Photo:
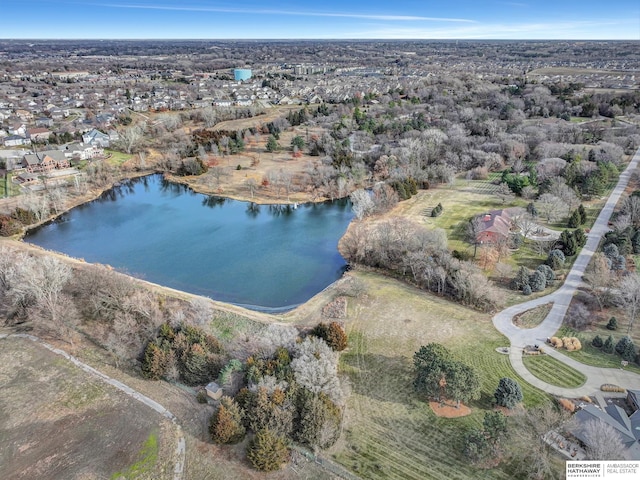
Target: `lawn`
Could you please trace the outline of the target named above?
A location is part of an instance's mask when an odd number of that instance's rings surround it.
[[[550,311],[553,305],[551,302],[547,304],[541,305],[516,316],[514,319],[514,324],[521,328],[529,329],[538,326],[546,317]]]
[[[481,470],[472,467],[461,453],[462,438],[468,429],[480,426],[484,413],[492,407],[493,394],[501,377],[510,377],[518,380],[523,389],[525,406],[534,406],[548,401],[546,394],[530,386],[520,379],[510,365],[508,356],[497,353],[495,349],[509,342],[494,329],[489,316],[462,307],[391,279],[372,274],[355,272],[365,285],[367,293],[359,299],[349,299],[349,313],[346,327],[350,342],[348,350],[341,355],[340,372],[347,377],[351,390],[347,405],[344,440],[331,450],[336,460],[364,478],[435,479],[510,478],[508,474],[499,469]],[[449,420],[435,416],[424,399],[414,393],[412,385],[413,378],[412,355],[419,347],[431,342],[443,343],[460,360],[474,367],[480,376],[482,387],[481,399],[469,403],[473,413],[467,417]]]
[[[582,350],[570,352],[563,350],[561,352],[575,360],[585,364],[599,367],[612,368],[620,368],[621,364],[621,357],[615,353],[609,354],[602,352],[602,350],[592,346],[591,342],[596,335],[600,335],[604,342],[610,334],[612,336],[615,344],[625,334],[618,331],[611,331],[601,328],[594,332],[580,332],[563,325],[557,332],[555,336],[574,336],[578,338],[582,345]],[[640,374],[640,366],[631,363],[624,369],[633,371]]]
[[[12,180],[12,175],[8,173],[7,175],[0,178],[0,198],[3,198],[12,196],[16,196],[21,194],[21,189],[19,185],[15,184]]]
[[[539,379],[556,386],[568,388],[576,388],[584,384],[586,377],[582,373],[547,355],[524,355],[523,360],[524,364],[531,373]]]
[[[496,209],[517,206],[526,206],[526,201],[518,198],[503,205],[498,197],[493,194],[499,187],[487,180],[476,180],[470,181],[458,179],[452,186],[439,186],[435,188],[421,191],[411,199],[400,204],[398,208],[400,213],[430,227],[443,229],[447,235],[449,249],[467,252],[473,255],[473,247],[464,240],[464,226],[472,216]],[[443,213],[438,217],[430,217],[430,211],[439,203],[443,205]]]
[[[114,166],[119,166],[131,159],[133,155],[120,152],[112,150],[105,149],[105,153],[108,157],[107,162]]]

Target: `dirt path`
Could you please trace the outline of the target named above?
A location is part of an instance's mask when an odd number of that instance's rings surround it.
[[[62,350],[54,347],[35,336],[26,334],[0,334],[0,340],[12,337],[24,338],[37,343],[52,352],[63,357],[84,371],[99,378],[103,381],[119,390],[169,419],[176,426],[178,435],[178,443],[175,451],[176,459],[173,476],[173,480],[183,480],[186,451],[184,436],[175,416],[167,409],[157,402],[117,380],[82,362],[73,356]]]

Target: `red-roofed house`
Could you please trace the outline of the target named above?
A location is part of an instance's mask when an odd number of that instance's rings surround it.
[[[501,241],[509,239],[511,224],[511,218],[506,210],[493,210],[481,216],[482,230],[477,235],[477,240],[481,243],[497,243]]]

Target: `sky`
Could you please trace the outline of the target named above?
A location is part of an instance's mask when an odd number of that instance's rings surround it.
[[[640,1],[636,0],[401,0],[325,0],[321,2],[234,0],[1,0],[0,38],[31,39],[591,39],[640,40]]]

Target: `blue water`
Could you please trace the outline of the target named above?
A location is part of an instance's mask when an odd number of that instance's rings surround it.
[[[349,203],[345,200],[318,204],[304,204],[295,209],[290,206],[276,205],[259,205],[198,194],[184,186],[165,182],[159,174],[127,182],[105,193],[101,198],[73,209],[57,219],[27,234],[24,241],[92,262],[108,264],[131,275],[163,285],[219,300],[263,310],[285,310],[304,302],[340,277],[347,265],[337,250],[337,244],[353,216]]]

